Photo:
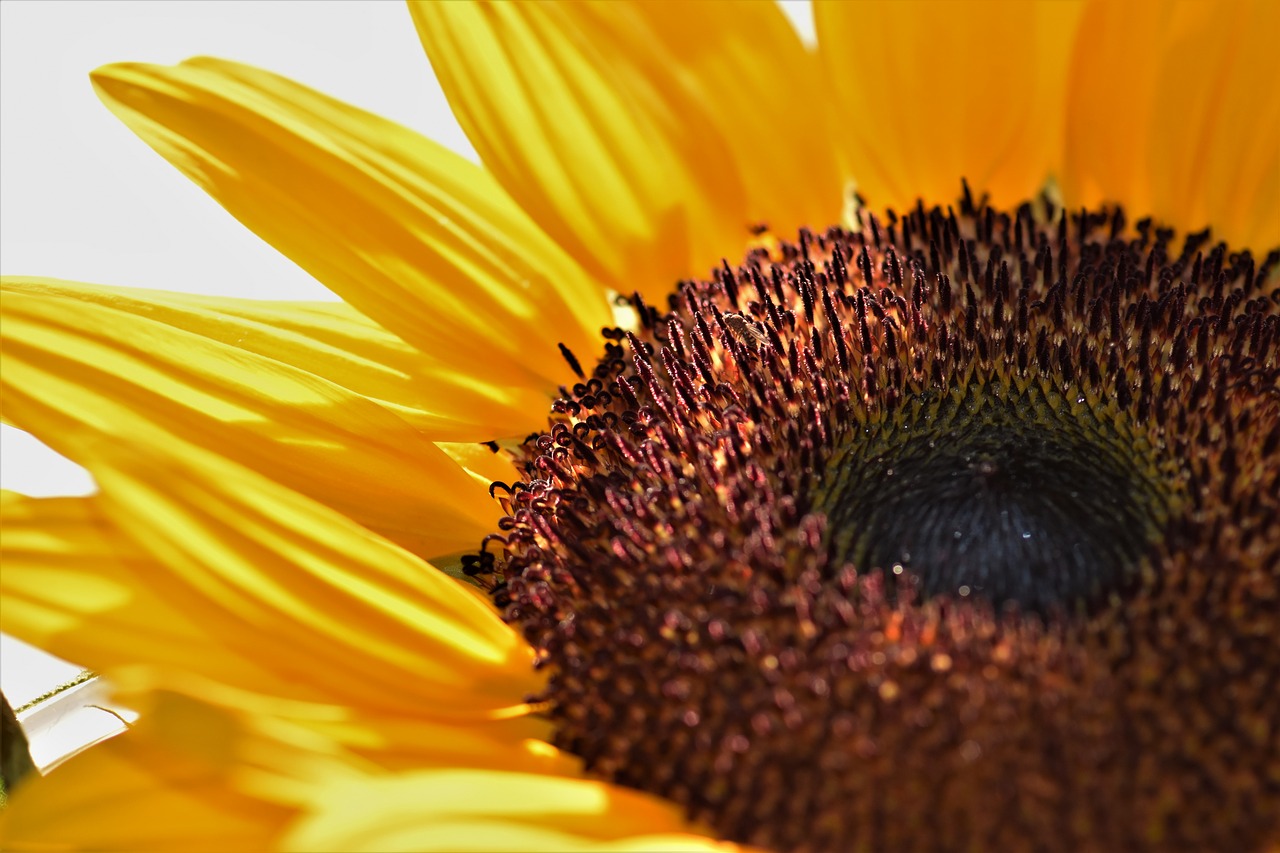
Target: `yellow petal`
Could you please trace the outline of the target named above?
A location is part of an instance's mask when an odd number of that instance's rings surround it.
[[[808,52],[776,3],[711,0],[683,4],[677,13],[667,4],[632,0],[628,2],[593,2],[569,6],[593,31],[615,39],[638,38],[641,32],[655,43],[649,53],[652,80],[663,80],[658,66],[665,63],[678,68],[681,80],[691,86],[730,149],[747,193],[749,220],[764,223],[782,234],[804,226],[820,229],[839,221],[844,189],[826,119],[830,108],[822,88],[816,54]]]
[[[113,524],[166,568],[150,581],[158,596],[178,606],[211,634],[242,654],[253,655],[281,679],[276,692],[297,691],[304,700],[320,697],[347,707],[466,720],[503,717],[522,712],[525,697],[540,688],[528,646],[485,605],[435,569],[337,514],[242,467],[193,446],[173,443],[145,454],[120,446],[104,447],[89,467],[102,489],[102,508]]]
[[[254,738],[234,715],[176,696],[160,697],[133,729],[78,755],[45,776],[22,785],[0,815],[0,845],[4,850],[181,851],[220,853],[230,850],[263,850],[272,846],[295,810],[285,805],[269,802],[245,790],[247,780],[241,776],[242,764],[265,746],[260,738]]]
[[[31,499],[5,491],[2,503],[4,573],[0,577],[5,604],[0,620],[6,632],[101,671],[140,665],[196,674],[240,689],[294,700],[335,704],[391,715],[398,713],[443,720],[474,712],[476,719],[509,716],[537,686],[524,645],[486,606],[429,566],[308,501],[230,464],[189,448],[193,463],[138,462],[143,471],[94,470],[109,491],[89,498]],[[260,486],[262,494],[212,495],[189,477],[218,476],[217,491]],[[236,527],[215,543],[221,524]],[[148,471],[156,477],[146,484],[138,481]]]
[[[132,129],[246,225],[361,311],[454,373],[510,387],[550,390],[572,376],[556,345],[562,341],[583,360],[597,356],[599,327],[612,324],[604,297],[567,256],[542,234],[483,170],[412,131],[263,70],[204,57],[170,67],[134,64],[107,66],[92,75],[100,97]]]
[[[426,771],[337,783],[315,805],[316,813],[301,820],[282,843],[286,849],[364,851],[547,851],[609,849],[616,843],[620,849],[733,850],[733,845],[718,846],[692,833],[676,806],[627,789],[596,782],[508,772],[445,770]],[[638,842],[648,836],[656,845],[651,848]]]
[[[0,491],[0,563],[5,568],[0,574],[0,629],[54,653],[75,660],[110,677],[119,701],[133,708],[157,683],[264,716],[287,718],[381,767],[438,766],[496,767],[547,772],[572,772],[572,763],[536,739],[550,735],[545,723],[532,717],[492,720],[481,718],[449,723],[441,719],[457,715],[449,708],[437,709],[425,704],[397,712],[363,705],[343,707],[323,678],[325,660],[310,662],[316,677],[299,683],[270,651],[275,641],[263,636],[247,644],[239,634],[219,633],[226,623],[214,607],[193,603],[184,586],[165,580],[174,570],[158,562],[116,529],[101,513],[101,497],[36,499]]]
[[[176,671],[194,671],[225,682],[268,691],[279,686],[278,677],[253,654],[246,655],[209,632],[197,613],[186,613],[153,582],[167,570],[143,552],[101,515],[100,497],[36,499],[0,491],[0,564],[0,591],[5,605],[0,610],[0,629],[52,653],[99,671],[143,663]]]
[[[1280,89],[1275,84],[1274,42],[1280,30],[1280,6],[1270,0],[1221,4],[1136,0],[1122,3],[1095,2],[1087,6],[1073,60],[1069,98],[1064,196],[1071,206],[1095,205],[1104,201],[1123,203],[1134,217],[1150,215],[1181,229],[1194,230],[1209,226],[1216,237],[1263,254],[1280,243]]]
[[[570,4],[412,2],[411,7],[419,35],[456,115],[487,168],[539,225],[601,281],[626,294],[637,289],[655,297],[672,290],[678,278],[706,271],[724,256],[737,257],[744,248],[749,215],[732,157],[693,89],[680,82],[679,69],[653,61],[654,46],[640,31],[629,38],[606,39]]]
[[[438,446],[474,478],[478,484],[487,490],[495,481],[510,484],[521,476],[512,461],[509,453],[490,445],[471,443],[436,442]]]
[[[521,436],[545,421],[547,393],[530,389],[499,386],[451,373],[451,368],[417,351],[382,327],[342,302],[275,302],[114,287],[28,277],[4,277],[4,287],[16,291],[77,300],[114,308],[206,337],[291,365],[381,403],[429,437],[447,440],[486,440],[492,437]]]
[[[5,280],[0,375],[5,420],[35,434],[60,453],[89,468],[93,451],[104,436],[137,444],[165,442],[172,436],[214,449],[320,501],[420,554],[451,553],[472,547],[493,528],[499,509],[467,474],[408,422],[379,404],[323,378],[240,346],[235,333],[219,332],[228,343],[152,318],[163,309],[148,303],[118,299],[106,304],[39,291]]]
[[[137,666],[110,672],[113,700],[124,707],[146,709],[156,693],[176,691],[210,705],[248,716],[256,730],[272,733],[275,739],[306,747],[310,753],[340,756],[344,763],[363,772],[434,768],[469,768],[506,770],[554,775],[580,775],[580,762],[574,757],[560,752],[543,740],[551,734],[549,722],[527,714],[494,719],[483,716],[448,720],[427,705],[399,716],[368,707],[351,707],[292,699],[215,682],[201,675],[150,666]],[[309,799],[332,778],[304,779],[293,773],[287,786],[278,786],[272,798],[281,799],[284,787],[293,800]],[[285,768],[276,768],[278,778]]]
[[[845,165],[870,206],[903,208],[922,198],[926,203],[947,204],[957,198],[963,176],[977,194],[989,193],[994,203],[1008,206],[1034,196],[1059,163],[1061,117],[1068,55],[1080,10],[1074,2],[1035,3],[1013,0],[877,2],[814,2],[821,57],[834,93],[837,112],[831,122],[843,149]]]

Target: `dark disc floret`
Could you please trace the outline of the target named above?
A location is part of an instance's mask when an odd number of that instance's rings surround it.
[[[965,197],[958,210],[918,206],[906,216],[859,214],[858,230],[801,231],[794,243],[763,236],[742,263],[681,284],[664,311],[633,297],[635,328],[606,330],[606,356],[555,404],[549,427],[513,451],[524,479],[503,490],[508,516],[469,567],[536,650],[557,745],[582,757],[587,774],[670,798],[723,838],[783,850],[1059,849],[1259,849],[1280,839],[1280,364],[1280,293],[1270,275],[1280,252],[1263,259],[1140,221],[1130,227],[1120,210],[1057,212],[1048,202],[1006,214]]]

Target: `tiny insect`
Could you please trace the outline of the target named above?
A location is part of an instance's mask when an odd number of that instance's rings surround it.
[[[768,341],[763,325],[757,321],[741,313],[725,313],[724,318],[727,327],[737,340],[745,344],[753,343],[758,346],[764,345]]]

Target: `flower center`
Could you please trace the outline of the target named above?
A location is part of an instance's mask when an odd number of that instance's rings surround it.
[[[827,462],[826,482],[817,491],[815,509],[826,513],[833,554],[865,569],[886,571],[891,582],[906,574],[914,576],[921,595],[981,596],[995,605],[1013,604],[1038,613],[1095,604],[1134,581],[1146,550],[1159,540],[1169,509],[1170,482],[1160,476],[1154,448],[1117,423],[1116,412],[1100,418],[1083,399],[1072,405],[1055,390],[1033,382],[1020,390],[995,376],[973,377],[965,385],[942,391],[919,391],[892,417],[880,419],[851,434]]]
[[[1271,825],[1280,758],[1272,720],[1280,647],[1274,640],[1280,585],[1278,321],[1270,267],[1192,234],[1176,252],[1170,234],[1142,221],[1130,231],[1119,212],[996,211],[964,202],[959,213],[935,208],[880,220],[863,212],[859,231],[802,232],[794,243],[769,241],[704,282],[683,282],[663,312],[635,297],[636,331],[606,330],[606,357],[555,405],[549,428],[515,452],[525,477],[503,497],[509,516],[470,567],[537,651],[558,746],[581,756],[587,774],[668,797],[724,838],[781,849],[1030,848],[1255,847]]]

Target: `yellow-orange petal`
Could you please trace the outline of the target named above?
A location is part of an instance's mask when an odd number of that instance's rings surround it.
[[[246,225],[364,313],[457,375],[549,391],[572,376],[556,346],[561,341],[585,359],[596,355],[599,328],[611,322],[604,296],[570,259],[530,221],[485,171],[412,131],[268,72],[232,62],[200,57],[172,66],[129,64],[107,66],[92,74],[99,96],[132,129]]]
[[[540,688],[529,647],[487,606],[442,573],[340,515],[245,468],[194,446],[173,442],[147,452],[116,445],[105,446],[88,467],[101,486],[102,511],[117,528],[166,569],[150,581],[158,596],[178,606],[211,634],[242,654],[253,655],[278,676],[277,693],[392,714],[423,714],[441,719],[478,720],[523,713],[525,697]]]
[[[0,630],[97,671],[109,671],[122,666],[147,664],[169,671],[190,671],[242,687],[270,690],[278,686],[278,677],[253,654],[245,654],[208,631],[198,614],[185,613],[176,602],[168,600],[153,581],[167,570],[125,537],[102,515],[99,496],[84,498],[32,498],[0,491],[0,564],[0,590],[5,604],[0,609]]]
[[[1068,56],[1080,11],[1076,2],[1033,3],[1022,0],[827,2],[814,3],[819,50],[836,103],[831,127],[843,150],[844,164],[870,206],[903,208],[922,198],[927,203],[948,203],[958,196],[962,176],[977,193],[989,193],[994,204],[1010,205],[1034,196],[1059,163],[1061,154],[1060,128]]]
[[[280,690],[250,690],[217,682],[196,673],[151,665],[112,669],[109,675],[113,701],[125,707],[145,710],[156,692],[179,692],[207,704],[245,714],[259,730],[272,732],[276,739],[307,747],[311,753],[340,756],[344,762],[367,773],[433,768],[465,768],[505,770],[552,775],[579,775],[580,761],[545,743],[551,725],[544,719],[527,714],[492,719],[486,716],[447,719],[427,706],[396,714],[382,713],[380,708],[345,706],[280,697]],[[311,785],[323,785],[333,781],[323,776],[317,779],[295,778],[289,787],[295,800],[312,797]]]
[[[245,767],[266,744],[236,715],[172,694],[158,697],[133,729],[79,754],[44,777],[24,782],[0,814],[0,848],[15,851],[81,850],[86,851],[182,851],[220,853],[230,850],[262,850],[271,848],[297,810],[286,804],[269,801],[251,790],[254,780],[245,777]]]
[[[500,512],[482,488],[420,431],[388,408],[328,380],[239,345],[236,332],[221,331],[222,341],[152,317],[161,309],[146,302],[119,299],[106,303],[70,296],[50,285],[34,291],[23,283],[4,280],[2,307],[0,383],[5,420],[35,434],[56,450],[88,468],[102,438],[137,444],[162,444],[172,436],[210,448],[310,496],[422,555],[446,554],[469,548],[490,531]]]
[[[1121,3],[1094,2],[1087,5],[1073,59],[1067,109],[1067,143],[1063,190],[1068,205],[1094,205],[1105,201],[1122,203],[1136,216],[1146,215],[1188,231],[1210,226],[1217,237],[1262,254],[1280,244],[1280,89],[1275,83],[1274,41],[1280,30],[1280,6],[1270,0],[1245,1],[1222,4],[1137,0]]]
[[[543,229],[604,283],[625,294],[638,289],[654,297],[669,292],[679,277],[705,272],[723,256],[740,254],[749,224],[742,184],[728,149],[692,88],[683,84],[675,67],[658,67],[651,61],[654,45],[640,33],[599,44],[596,32],[570,4],[413,2],[410,6],[421,40],[454,111],[486,167]]]
[[[142,471],[109,469],[120,459],[98,461],[95,471],[109,491],[89,498],[32,499],[5,491],[0,506],[3,529],[0,626],[10,634],[106,673],[135,665],[200,676],[229,686],[274,697],[353,708],[334,723],[359,724],[382,716],[477,722],[519,714],[525,695],[538,687],[529,667],[529,652],[488,606],[424,563],[316,505],[227,462],[190,447],[191,460],[141,461]],[[207,494],[259,486],[260,493]],[[202,487],[199,476],[219,477],[216,486]],[[219,523],[233,527],[218,541]],[[146,484],[137,481],[148,472],[156,477]]]
[[[729,148],[745,186],[749,220],[768,224],[777,233],[787,233],[804,226],[820,229],[839,220],[844,192],[832,137],[825,124],[831,106],[826,100],[816,54],[806,49],[777,3],[706,0],[682,5],[677,15],[669,4],[630,0],[574,4],[570,8],[599,40],[652,38],[648,59],[653,66],[665,64],[678,69],[683,82],[691,86]],[[662,71],[656,67],[648,73],[651,79],[662,80]]]
[[[384,405],[431,439],[484,441],[491,437],[522,436],[542,421],[547,398],[544,391],[492,383],[451,373],[451,367],[423,354],[346,303],[265,301],[97,285],[43,278],[7,276],[2,279],[6,290],[71,299],[114,308],[246,350],[306,371]]]
[[[510,454],[500,449],[496,451],[492,445],[473,443],[437,442],[437,446],[448,455],[469,474],[487,491],[494,482],[501,482],[509,484],[520,477],[520,473],[512,462]]]
[[[458,770],[408,772],[384,777],[341,781],[313,803],[314,812],[300,820],[282,843],[289,850],[337,849],[353,851],[547,851],[609,849],[616,843],[621,849],[734,850],[732,845],[717,845],[691,831],[675,805],[630,790],[593,781],[558,778],[519,773]],[[639,842],[646,836],[656,845],[652,849]]]

